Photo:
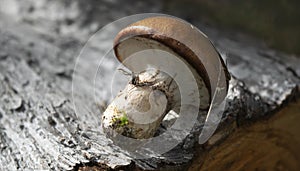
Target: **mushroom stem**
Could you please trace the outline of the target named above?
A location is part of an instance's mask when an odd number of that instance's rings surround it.
[[[140,73],[132,79],[132,81],[118,95],[107,108],[102,117],[102,126],[107,133],[113,133],[113,131],[128,137],[141,139],[142,138],[148,138],[153,136],[158,128],[164,117],[171,109],[176,109],[180,104],[180,94],[176,83],[170,75],[155,69],[150,69]]]

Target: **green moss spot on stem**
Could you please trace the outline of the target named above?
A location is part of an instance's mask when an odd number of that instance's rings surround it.
[[[121,124],[119,125],[123,126],[128,124],[128,118],[125,116],[123,116],[119,119],[121,120]]]
[[[112,124],[116,126],[114,127],[122,127],[128,125],[129,122],[127,117],[125,111],[121,111],[122,114],[124,114],[120,117],[114,117],[112,121],[114,123]]]

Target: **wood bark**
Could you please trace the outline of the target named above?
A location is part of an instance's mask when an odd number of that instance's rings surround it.
[[[75,115],[72,96],[72,77],[76,56],[83,45],[83,41],[75,35],[54,35],[49,33],[47,29],[42,29],[38,26],[18,21],[13,21],[6,15],[1,15],[0,24],[0,152],[0,170],[46,169],[51,170],[82,170],[87,169],[110,170],[180,170],[187,169],[195,155],[209,151],[211,147],[225,140],[227,136],[242,125],[246,125],[270,116],[292,99],[299,97],[300,69],[300,60],[294,56],[281,53],[265,47],[260,42],[243,35],[228,33],[205,26],[196,21],[192,22],[210,37],[215,44],[217,48],[226,59],[229,70],[233,76],[228,93],[226,109],[221,124],[213,137],[205,145],[198,145],[197,139],[203,125],[198,122],[188,137],[173,150],[161,156],[138,160],[133,158],[98,131],[97,125],[100,121],[103,110],[102,105],[105,101],[96,102],[82,92],[73,92],[75,97],[90,107],[80,112],[80,119]],[[101,54],[107,44],[95,44],[90,51],[89,58],[97,58],[97,54]],[[90,89],[89,85],[84,85],[89,79],[88,74],[82,76],[82,87]],[[80,66],[94,66],[93,60],[87,59]],[[104,68],[107,79],[111,78],[110,70]]]

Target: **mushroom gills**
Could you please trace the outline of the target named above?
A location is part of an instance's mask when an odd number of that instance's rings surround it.
[[[124,40],[117,45],[116,50],[122,59],[120,59],[125,66],[133,72],[138,74],[142,72],[150,69],[154,69],[165,72],[168,71],[168,75],[172,77],[176,77],[180,74],[184,74],[184,72],[181,72],[182,67],[188,67],[193,75],[194,77],[187,81],[187,84],[183,85],[182,89],[189,88],[188,82],[196,80],[198,86],[198,90],[200,99],[200,109],[208,109],[210,101],[210,96],[209,91],[205,85],[204,81],[199,75],[195,69],[182,57],[175,52],[170,48],[159,42],[155,40],[144,37],[135,36]],[[180,101],[178,104],[174,105],[176,108],[180,108]],[[183,62],[174,62],[174,60],[179,60]],[[173,97],[176,99],[180,99],[180,97]],[[163,89],[162,92],[169,92]],[[171,99],[167,96],[168,100]],[[180,93],[176,95],[180,96]],[[182,65],[185,64],[185,66]]]

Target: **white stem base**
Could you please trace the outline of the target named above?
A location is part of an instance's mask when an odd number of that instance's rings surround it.
[[[134,84],[131,83],[127,85],[125,89],[121,92],[118,95],[108,107],[104,113],[102,119],[102,126],[106,132],[114,131],[125,136],[139,139],[153,137],[164,117],[176,104],[175,102],[180,102],[178,89],[176,84],[172,78],[162,72],[155,70],[149,70],[140,74],[132,81]]]

